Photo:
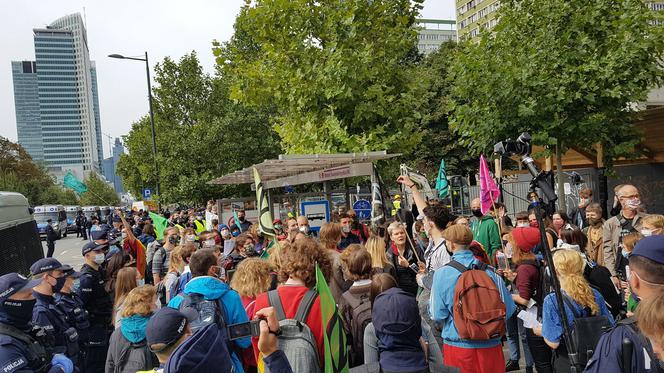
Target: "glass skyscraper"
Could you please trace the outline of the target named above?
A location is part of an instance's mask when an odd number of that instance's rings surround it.
[[[79,177],[83,177],[92,171],[100,172],[102,159],[101,130],[97,92],[96,71],[94,64],[89,57],[86,28],[79,13],[60,18],[45,28],[34,29],[35,61],[12,62],[17,120],[18,140],[35,159],[42,161],[53,174],[60,177],[70,170]],[[29,64],[33,69],[26,69]]]

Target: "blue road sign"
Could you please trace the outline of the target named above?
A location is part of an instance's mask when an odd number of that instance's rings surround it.
[[[353,209],[355,212],[358,219],[363,220],[369,219],[371,216],[371,203],[367,200],[361,199],[356,201],[353,205]]]
[[[312,231],[318,232],[322,225],[330,221],[330,208],[329,203],[326,199],[321,201],[304,201],[300,203],[300,214],[306,216],[309,222],[309,226]]]
[[[144,190],[143,188],[143,199],[146,200],[151,200],[151,197],[152,193],[151,189],[149,189],[145,188]]]

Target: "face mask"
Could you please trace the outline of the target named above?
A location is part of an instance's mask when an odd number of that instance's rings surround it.
[[[196,236],[194,235],[187,235],[185,238],[187,242],[195,242]]]
[[[350,226],[345,225],[343,226],[342,227],[342,232],[346,233],[350,233],[351,229]]]
[[[9,300],[4,301],[2,305],[2,311],[7,314],[10,320],[14,324],[21,326],[26,325],[30,322],[32,318],[33,308],[36,302],[36,299],[28,300]]]
[[[621,254],[622,252],[622,256],[626,259],[629,259],[630,253],[631,252],[629,252],[624,249],[622,249]]]
[[[178,235],[171,235],[170,237],[169,235],[168,241],[170,245],[177,245],[177,244],[179,240],[180,239]]]
[[[626,207],[631,209],[636,210],[641,204],[641,202],[639,198],[636,198],[626,201]]]
[[[203,247],[211,247],[215,245],[215,240],[213,239],[209,239],[203,242]]]
[[[309,226],[301,226],[300,228],[299,226],[299,231],[304,234],[308,234],[309,230]]]
[[[105,255],[102,253],[95,255],[94,260],[95,263],[100,265],[104,263],[105,259]]]
[[[518,222],[517,227],[528,227],[531,225],[527,222],[521,222],[523,223],[519,223]]]
[[[253,244],[249,244],[244,246],[244,253],[248,256],[252,256],[256,254],[255,246]]]
[[[52,291],[55,293],[59,293],[62,289],[64,286],[66,281],[66,277],[62,276],[64,277],[56,278],[56,284],[52,286]]]
[[[528,224],[530,224],[530,227],[539,228],[539,223],[536,221],[532,221]]]
[[[642,228],[641,233],[644,237],[652,236],[653,232],[653,230],[647,229],[643,229]]]
[[[481,209],[472,209],[471,211],[474,216],[480,218],[483,216],[482,211],[481,213]]]
[[[145,279],[138,279],[137,282],[137,286],[141,286],[145,285]]]
[[[245,220],[245,216],[239,216],[238,219],[242,222],[246,221]]]
[[[426,231],[421,231],[419,234],[421,238],[426,239],[428,235]]]
[[[123,232],[121,236],[123,240],[126,239],[127,235],[127,233]]]
[[[236,237],[240,235],[240,232],[239,231],[235,231],[232,233],[232,237]]]

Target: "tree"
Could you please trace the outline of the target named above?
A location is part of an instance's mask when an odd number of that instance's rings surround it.
[[[479,44],[466,44],[458,55],[452,68],[455,84],[452,92],[456,105],[453,112],[452,126],[463,139],[461,143],[477,153],[489,150],[493,144],[508,137],[515,138],[523,131],[529,131],[537,144],[557,149],[559,154],[571,147],[589,149],[595,143],[603,143],[607,162],[617,156],[632,153],[639,137],[631,125],[634,102],[643,100],[650,88],[661,84],[663,75],[661,63],[664,44],[661,25],[651,22],[657,17],[642,1],[624,0],[550,0],[545,2],[534,0],[503,0],[498,16],[501,22],[490,32],[484,32]]]
[[[161,201],[168,203],[200,203],[230,192],[237,192],[243,189],[221,187],[207,184],[211,179],[247,166],[278,154],[280,149],[276,136],[269,125],[269,109],[267,105],[250,108],[229,99],[227,79],[219,73],[212,78],[203,72],[196,54],[192,53],[183,57],[177,63],[167,58],[155,68],[155,80],[157,84],[154,89],[156,138],[158,155]],[[122,178],[124,184],[133,195],[140,196],[143,188],[154,187],[156,182],[151,140],[149,117],[144,117],[133,124],[132,129],[124,139],[128,153],[122,156],[118,164],[118,173]]]
[[[84,181],[83,181],[89,190],[81,195],[80,202],[83,205],[112,206],[117,206],[120,202],[118,197],[113,187],[105,182],[92,171]]]
[[[426,87],[414,74],[418,57],[416,46],[417,31],[412,27],[421,5],[421,0],[373,1],[313,2],[306,0],[287,1],[256,1],[242,8],[236,20],[234,37],[230,42],[215,48],[219,69],[231,79],[231,97],[247,105],[260,106],[270,102],[274,104],[277,115],[273,117],[274,128],[279,135],[285,150],[290,153],[324,153],[387,150],[395,152],[409,152],[420,142],[423,99]]]

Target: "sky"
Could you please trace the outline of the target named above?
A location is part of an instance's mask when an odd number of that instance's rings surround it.
[[[4,114],[0,120],[0,135],[13,141],[17,140],[11,61],[34,60],[33,28],[43,27],[61,16],[78,12],[84,15],[87,27],[88,43],[91,59],[96,62],[102,133],[115,138],[128,133],[132,123],[148,112],[147,87],[144,64],[137,61],[111,59],[105,56],[113,53],[135,56],[148,52],[151,67],[168,55],[175,60],[195,49],[205,71],[213,73],[214,59],[211,50],[212,40],[227,41],[232,36],[234,20],[244,0],[127,0],[105,1],[63,0],[22,0],[4,3],[0,15],[0,110]],[[421,16],[425,18],[442,19],[454,19],[454,0],[425,0]],[[109,137],[103,136],[104,156],[109,155]]]

